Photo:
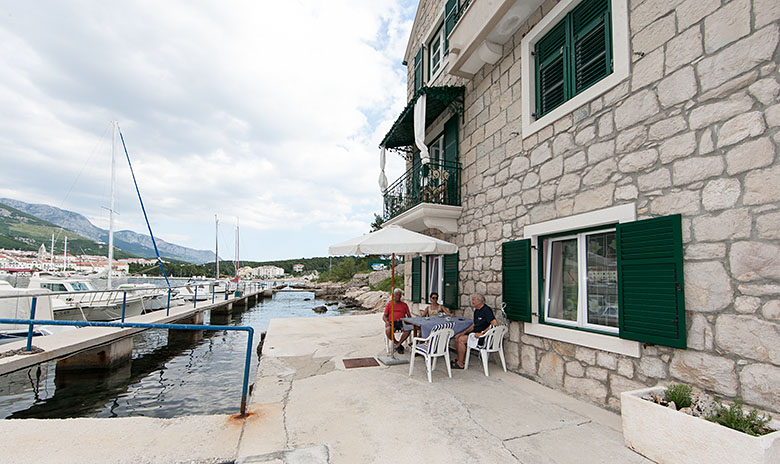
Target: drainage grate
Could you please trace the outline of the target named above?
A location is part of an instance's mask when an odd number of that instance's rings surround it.
[[[379,366],[379,364],[374,357],[366,357],[364,358],[360,358],[344,359],[343,361],[345,368],[350,369],[350,368],[371,367]]]

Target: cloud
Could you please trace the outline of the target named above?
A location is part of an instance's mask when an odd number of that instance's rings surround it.
[[[378,187],[378,144],[406,102],[406,68],[400,65],[417,3],[406,0],[293,0],[281,2],[228,1],[220,3],[189,1],[110,3],[106,2],[18,2],[0,7],[0,65],[5,70],[0,76],[0,162],[5,167],[0,175],[3,194],[26,201],[41,201],[83,213],[101,222],[107,207],[110,145],[109,120],[119,120],[152,225],[167,237],[179,237],[186,246],[209,248],[213,242],[213,215],[242,218],[242,249],[250,258],[323,255],[330,243],[367,231],[374,214],[382,210]],[[118,205],[121,227],[146,232],[125,159],[118,159]],[[403,162],[390,156],[388,170],[390,180],[403,172]],[[304,243],[279,243],[308,232],[312,238]],[[271,250],[252,235],[276,241]]]

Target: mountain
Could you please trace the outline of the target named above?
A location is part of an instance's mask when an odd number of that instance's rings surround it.
[[[108,243],[108,231],[94,225],[84,216],[74,212],[43,204],[30,204],[16,200],[4,198],[0,198],[0,204],[4,204],[40,219],[77,233],[94,241]],[[114,243],[116,248],[140,257],[151,258],[156,257],[150,236],[127,230],[114,232]],[[194,249],[170,243],[156,237],[157,246],[162,257],[193,263],[204,263],[214,261],[215,255],[213,251]]]
[[[55,248],[55,253],[62,254],[64,245],[64,237],[68,237],[68,251],[73,254],[107,255],[107,244],[99,243],[71,231],[65,230],[50,222],[42,220],[24,212],[0,203],[0,248],[8,248],[35,251],[43,244],[50,252],[51,237],[53,233],[56,237]],[[116,250],[115,254],[117,258],[124,258],[133,257],[133,255],[121,250]]]

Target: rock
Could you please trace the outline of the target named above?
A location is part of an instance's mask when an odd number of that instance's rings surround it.
[[[693,154],[696,148],[696,136],[695,132],[685,132],[663,142],[659,148],[661,162],[664,164],[668,163],[676,159]]]
[[[696,217],[693,222],[693,229],[695,237],[699,241],[717,241],[730,240],[742,238],[749,238],[751,234],[751,227],[752,217],[748,208],[727,210],[716,216],[704,216]]]
[[[755,111],[739,115],[725,122],[718,132],[718,146],[723,147],[734,144],[750,137],[754,137],[762,134],[767,129],[761,112]]]
[[[718,311],[727,307],[732,303],[733,294],[730,277],[720,262],[695,262],[687,263],[684,267],[686,310],[697,312],[709,312]]]
[[[735,365],[734,361],[719,356],[689,350],[687,351],[676,351],[669,368],[670,376],[692,384],[707,385],[716,392],[729,396],[735,396],[737,392],[737,377],[734,371]]]
[[[677,410],[677,407],[674,401],[672,401],[668,403],[667,407],[670,409]]]
[[[687,66],[658,82],[658,97],[663,107],[667,107],[690,100],[697,92],[697,88],[696,79],[693,67]]]
[[[721,178],[710,181],[706,184],[702,192],[702,204],[706,210],[710,211],[729,208],[733,207],[741,194],[741,185],[738,179],[734,178]]]
[[[780,213],[774,212],[758,217],[756,221],[756,227],[760,238],[771,239],[780,239]]]
[[[607,397],[607,388],[601,383],[592,379],[566,376],[564,384],[564,389],[569,393],[577,397],[586,398],[598,404],[603,404]]]
[[[732,176],[739,173],[769,166],[772,162],[775,156],[775,148],[771,141],[767,136],[759,139],[743,143],[729,150],[726,155],[727,173]]]
[[[754,205],[772,203],[780,201],[780,188],[777,188],[777,179],[780,179],[780,165],[767,169],[752,171],[747,174],[745,178],[745,192],[743,196],[743,204],[748,205]]]
[[[700,157],[685,159],[675,162],[673,166],[673,177],[674,185],[684,185],[720,175],[725,167],[721,156]]]
[[[650,90],[644,90],[627,98],[615,111],[615,124],[618,130],[622,130],[648,118],[658,113],[660,108],[655,93]],[[674,20],[672,17],[672,28],[674,28]]]
[[[530,374],[535,375],[536,373],[536,350],[533,346],[522,344],[520,348],[521,354],[521,366],[522,370]]]
[[[693,394],[692,400],[691,411],[692,415],[705,418],[714,414],[716,410],[717,406],[713,398],[709,395],[703,392],[698,392]]]
[[[544,355],[539,363],[538,374],[545,384],[552,386],[556,386],[560,387],[563,383],[564,368],[564,364],[562,360],[558,355],[549,352]]]
[[[575,350],[575,357],[576,359],[585,363],[591,365],[595,364],[596,360],[596,351],[592,349],[578,346]]]
[[[724,6],[706,18],[704,22],[705,40],[705,52],[711,53],[736,40],[750,33],[750,24],[751,20],[750,7],[750,0],[734,0]]]
[[[698,106],[690,112],[689,121],[691,129],[700,129],[713,124],[719,121],[725,120],[747,111],[753,106],[753,100],[749,97],[743,94],[739,94],[731,97],[727,100],[717,102]]]
[[[642,374],[648,377],[657,378],[666,378],[666,364],[662,361],[660,359],[646,356],[643,356],[639,363],[639,369]]]
[[[750,404],[780,412],[780,395],[778,395],[778,385],[780,385],[780,368],[773,366],[762,364],[753,364],[742,369],[740,376],[743,397],[744,401]]]
[[[693,415],[692,408],[690,407],[685,407],[687,408],[682,408],[678,410],[681,412],[689,415]]]
[[[324,313],[328,311],[328,309],[325,305],[322,305],[315,307],[311,310],[314,311],[316,313],[320,314]]]
[[[780,321],[780,300],[772,300],[763,305],[762,310],[762,314],[765,319],[770,320],[776,320]]]
[[[764,279],[780,280],[780,246],[772,244],[766,243],[747,241],[743,241],[732,244],[729,259],[732,275],[739,280],[744,281],[748,281]]]
[[[697,27],[689,29],[673,38],[667,43],[665,59],[666,73],[670,73],[682,66],[691,63],[703,53],[702,44],[702,37],[700,28]],[[678,23],[680,17],[678,11]]]
[[[723,314],[717,318],[715,325],[716,343],[724,352],[738,355],[750,359],[780,365],[780,326],[776,323],[762,320],[752,315],[739,315]]]
[[[778,43],[778,24],[772,24],[766,27],[720,51],[716,54],[701,60],[696,66],[699,77],[703,90],[714,88],[734,77],[739,75],[772,58]]]
[[[340,304],[336,301],[330,301],[325,303],[326,306],[334,306]]]
[[[612,370],[615,370],[617,367],[617,358],[614,354],[601,351],[597,351],[597,364],[602,367]]]

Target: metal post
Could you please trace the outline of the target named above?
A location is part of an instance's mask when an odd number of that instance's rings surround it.
[[[125,321],[126,303],[127,292],[125,291],[124,290],[123,295],[122,310],[121,317],[121,321],[124,322]]]
[[[26,351],[32,351],[32,341],[34,326],[34,322],[37,303],[37,297],[33,297],[31,301],[31,306],[30,319],[28,333]]]
[[[227,302],[228,298],[228,288],[226,285],[225,295],[225,299]],[[229,287],[229,284],[228,285]]]
[[[215,282],[212,286],[212,296],[211,301],[213,305],[215,301],[215,294],[216,280]]]
[[[196,308],[197,306],[197,299],[198,291],[198,287],[196,284],[195,289],[193,301],[193,307]]]
[[[167,299],[167,303],[166,316],[169,316],[170,314],[170,306],[171,294],[171,290],[169,287],[168,292]]]
[[[241,405],[239,417],[245,417],[246,413],[246,407],[248,391],[248,385],[252,353],[253,335],[254,331],[252,327],[247,327],[248,336],[247,345],[246,357],[244,371],[244,378],[243,383]]]

